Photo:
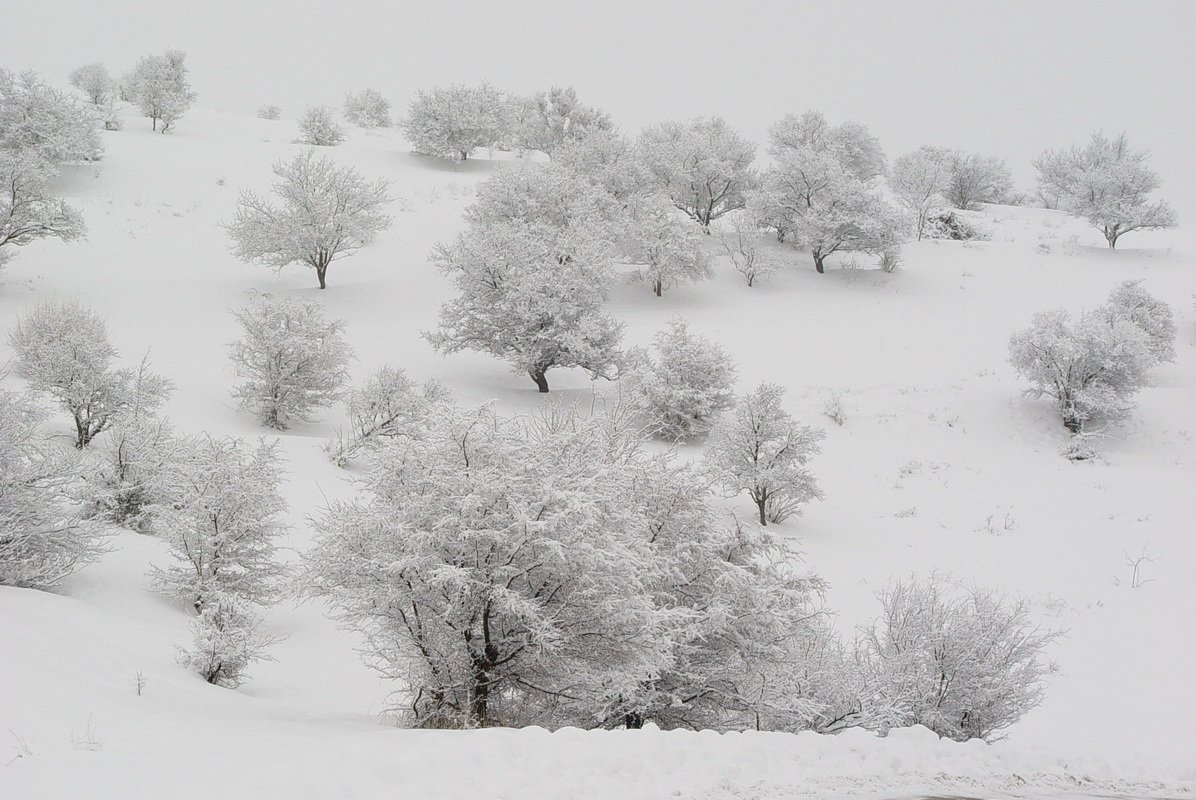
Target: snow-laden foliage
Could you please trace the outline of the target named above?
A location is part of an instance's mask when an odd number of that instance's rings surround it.
[[[921,240],[931,213],[945,202],[944,198],[948,191],[951,174],[949,154],[940,148],[925,146],[900,157],[894,162],[888,177],[888,183],[898,201],[914,217],[917,240]]]
[[[759,280],[764,279],[782,267],[783,261],[763,244],[763,237],[760,229],[749,210],[730,214],[725,222],[718,229],[719,239],[723,250],[736,270],[743,275],[748,286],[752,286]]]
[[[806,466],[809,460],[820,452],[819,442],[824,436],[822,431],[795,422],[782,406],[784,389],[778,385],[765,383],[751,392],[736,399],[735,406],[713,429],[706,450],[706,461],[716,482],[732,497],[747,491],[756,505],[760,524],[778,523],[798,512],[801,505],[822,495],[812,474]]]
[[[108,340],[105,323],[99,316],[75,303],[46,302],[40,305],[17,321],[10,333],[9,341],[15,353],[18,371],[34,390],[47,392],[71,415],[75,426],[75,446],[81,449],[121,417],[152,412],[167,400],[174,387],[172,382],[150,371],[144,358],[137,369],[113,369],[112,362],[118,353]]]
[[[635,144],[613,131],[598,130],[588,132],[582,139],[564,141],[553,153],[553,163],[587,179],[607,194],[620,206],[625,206],[636,197],[650,193],[654,187],[654,179],[643,161]]]
[[[941,578],[934,576],[924,580],[894,581],[881,592],[882,613],[879,620],[866,629],[857,645],[858,661],[864,674],[863,708],[868,727],[882,731],[921,724],[944,737],[960,741],[976,738],[990,740],[1042,701],[1045,678],[1053,671],[1042,652],[1059,634],[1041,630],[1031,622],[1029,607],[1024,601],[1008,601],[992,591],[976,589],[960,593],[951,591]]]
[[[851,176],[862,181],[870,181],[884,174],[886,165],[886,159],[878,140],[865,125],[851,121],[833,127],[821,112],[809,111],[799,116],[792,114],[786,115],[770,128],[770,151],[777,159],[789,150],[807,150],[830,153],[840,162]]]
[[[257,111],[256,115],[259,119],[276,121],[281,118],[281,108],[276,105],[262,105]]]
[[[328,406],[343,396],[353,352],[344,337],[345,321],[326,319],[318,302],[294,298],[276,298],[262,292],[252,297],[250,303],[233,313],[242,327],[242,338],[231,345],[231,358],[238,377],[247,379],[234,389],[233,394],[267,426],[284,431],[294,420],[306,420],[313,410]]]
[[[69,76],[70,83],[85,94],[93,106],[100,107],[105,105],[114,92],[114,82],[105,67],[99,63],[92,63],[74,69]]]
[[[665,290],[682,282],[696,282],[714,277],[710,258],[704,249],[702,232],[677,214],[673,203],[664,195],[652,195],[634,204],[630,212],[627,227],[627,246],[625,256],[630,263],[638,265],[632,276],[637,280],[647,283],[658,298]]]
[[[510,136],[515,150],[537,150],[552,156],[563,143],[582,139],[596,132],[610,132],[615,128],[607,113],[581,103],[573,88],[554,87],[527,97],[512,98]]]
[[[679,209],[708,229],[712,221],[729,212],[744,207],[746,193],[756,178],[752,168],[756,146],[742,138],[721,117],[707,119],[698,118],[687,122],[670,122],[647,127],[637,141],[640,155],[660,191],[664,192]]]
[[[298,127],[300,134],[299,142],[315,146],[336,146],[345,140],[345,131],[333,118],[331,110],[324,105],[308,107],[298,122]]]
[[[1176,357],[1174,344],[1176,335],[1176,328],[1170,306],[1147,292],[1141,285],[1141,280],[1130,280],[1122,283],[1111,292],[1102,310],[1105,314],[1125,316],[1147,335],[1149,348],[1155,359],[1160,362],[1174,362]]]
[[[514,371],[528,373],[541,392],[548,392],[547,371],[555,367],[581,367],[595,377],[612,378],[616,375],[623,326],[601,311],[612,281],[608,243],[589,226],[574,224],[561,229],[548,223],[509,221],[469,226],[453,245],[438,245],[431,257],[441,271],[454,281],[459,295],[441,308],[439,331],[424,334],[435,348],[446,354],[466,350],[484,351],[510,362]]]
[[[490,147],[507,137],[507,103],[502,94],[485,83],[475,87],[456,85],[419,91],[409,107],[407,117],[400,123],[414,153],[455,160],[466,160],[476,148]]]
[[[65,241],[73,241],[83,237],[86,229],[80,214],[50,192],[50,183],[57,173],[54,165],[36,152],[19,152],[0,148],[0,271],[12,256],[12,249],[46,238],[55,238]]]
[[[1148,166],[1148,153],[1131,149],[1124,133],[1112,139],[1096,132],[1087,146],[1043,153],[1034,163],[1039,175],[1040,193],[1057,198],[1060,207],[1084,219],[1103,232],[1110,248],[1115,248],[1120,236],[1133,231],[1175,227],[1177,223],[1173,209],[1163,200],[1151,202],[1150,195],[1161,183],[1159,175]]]
[[[422,435],[431,417],[442,412],[445,405],[452,398],[449,390],[437,380],[429,380],[418,386],[402,369],[385,366],[367,377],[363,384],[353,387],[348,393],[346,399],[348,427],[337,432],[337,436],[324,447],[331,460],[339,466],[345,466],[353,459],[389,440],[400,437],[416,437]]]
[[[346,95],[343,108],[345,119],[351,123],[364,128],[388,128],[392,123],[390,115],[390,103],[382,94],[372,89],[366,89],[355,94]]]
[[[173,561],[166,566],[154,566],[151,572],[158,590],[201,612],[211,600],[217,601],[231,594],[246,602],[269,604],[278,598],[287,570],[275,559],[276,541],[287,529],[281,518],[287,507],[278,489],[282,480],[279,445],[260,441],[253,447],[236,438],[215,438],[205,435],[189,443],[184,454],[167,464],[162,482],[170,498],[170,507],[162,510],[154,527],[168,544]]]
[[[1151,336],[1131,318],[1105,307],[1073,321],[1067,311],[1057,310],[1037,314],[1028,328],[1013,335],[1010,342],[1010,360],[1015,369],[1031,382],[1030,397],[1048,397],[1054,400],[1066,428],[1074,434],[1083,433],[1093,421],[1112,422],[1125,418],[1133,406],[1133,397],[1145,382],[1147,370],[1157,362]]]
[[[684,320],[675,320],[654,336],[655,354],[641,359],[644,363],[638,367],[633,381],[637,404],[646,415],[648,431],[667,440],[681,442],[705,435],[720,415],[734,404],[735,365],[725,350],[705,337],[691,332]]]
[[[138,108],[143,116],[152,119],[152,129],[166,134],[191,106],[197,95],[192,91],[188,79],[188,70],[184,63],[186,54],[182,51],[170,50],[160,56],[152,55],[143,57],[134,68],[126,80],[126,89],[129,98]]]
[[[150,414],[133,413],[116,422],[98,446],[93,447],[89,467],[84,473],[80,494],[87,516],[142,532],[151,532],[158,512],[169,505],[171,499],[164,480],[169,468],[176,460],[185,456],[189,442],[177,436],[168,421]]]
[[[964,212],[948,209],[940,209],[931,212],[924,220],[923,238],[935,240],[974,241],[991,241],[992,234],[989,230],[979,225],[975,220],[965,216]]]
[[[0,153],[8,151],[19,156],[38,157],[54,166],[63,162],[96,161],[102,156],[102,145],[97,128],[97,119],[93,109],[83,105],[73,96],[46,85],[35,72],[25,72],[18,75],[0,67]]]
[[[31,397],[0,389],[0,585],[42,588],[53,587],[75,571],[98,557],[103,550],[100,529],[90,521],[83,520],[71,509],[68,496],[77,476],[76,463],[38,431],[44,416]]]
[[[546,224],[558,229],[579,225],[612,241],[619,233],[621,216],[616,202],[598,187],[590,177],[579,171],[556,163],[543,164],[529,164],[501,169],[478,187],[476,201],[465,210],[465,221],[480,226],[516,222],[532,225]]]
[[[330,264],[372,242],[379,233],[389,227],[391,219],[381,211],[390,200],[387,180],[368,181],[353,167],[339,167],[329,158],[317,156],[314,150],[307,150],[288,162],[280,161],[274,165],[276,203],[249,191],[242,191],[233,221],[226,226],[236,255],[243,260],[261,263],[278,270],[291,263],[302,263],[316,270],[320,289],[326,288],[326,274]]]
[[[944,198],[950,207],[961,210],[977,210],[982,203],[1002,203],[1006,201],[1012,188],[1012,174],[1003,159],[976,153],[967,153],[959,151],[947,151],[949,173]]]
[[[228,688],[237,688],[247,679],[246,670],[253,661],[272,660],[264,651],[279,639],[262,631],[261,619],[249,606],[234,593],[214,593],[205,603],[202,609],[191,623],[193,642],[190,649],[179,648],[178,660],[181,665],[198,674],[209,683]]]

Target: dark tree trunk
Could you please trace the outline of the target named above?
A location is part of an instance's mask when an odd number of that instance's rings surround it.
[[[645,721],[643,715],[635,712],[630,712],[625,715],[624,720],[624,727],[630,730],[634,729],[637,730],[643,728]]]
[[[767,526],[766,507],[766,498],[761,498],[756,501],[758,506],[759,518],[759,522],[761,526]]]
[[[813,255],[813,256],[817,273],[822,274],[825,272],[824,265],[824,261],[825,257],[816,252]]]
[[[320,290],[326,289],[326,274],[328,266],[329,265],[325,264],[321,266],[319,265],[316,267],[319,285]]]
[[[529,370],[529,375],[534,382],[535,382],[540,393],[549,393],[549,387],[544,370]]]
[[[656,297],[662,297],[663,287],[661,281],[658,280],[653,283],[653,290]]]

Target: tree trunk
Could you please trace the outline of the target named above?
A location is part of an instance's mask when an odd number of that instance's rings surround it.
[[[759,522],[761,526],[767,526],[766,507],[766,498],[761,498],[756,501],[758,506],[759,518]]]
[[[816,252],[813,255],[816,269],[817,273],[822,274],[825,272],[824,265],[824,256],[820,255]]]
[[[624,718],[624,727],[629,730],[638,730],[643,728],[645,721],[642,714],[634,712],[628,712]]]
[[[157,130],[157,121],[158,121],[156,116],[152,116],[152,129],[155,133]]]
[[[1115,249],[1117,240],[1120,235],[1114,230],[1106,226],[1103,230],[1104,235],[1109,245],[1110,249]]]
[[[653,283],[653,290],[656,297],[662,297],[663,288],[661,281],[658,280]]]
[[[319,285],[320,290],[326,289],[326,274],[328,266],[329,265],[325,264],[316,266]]]
[[[529,375],[536,384],[540,393],[549,393],[549,387],[544,370],[534,370],[529,370]]]

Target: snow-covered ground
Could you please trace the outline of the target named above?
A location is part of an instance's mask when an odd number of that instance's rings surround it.
[[[282,603],[267,616],[271,631],[288,637],[236,692],[210,686],[174,663],[174,645],[187,641],[187,616],[149,591],[145,568],[166,558],[161,541],[125,532],[114,536],[112,552],[68,581],[59,594],[0,588],[0,797],[108,797],[777,797],[960,791],[1031,793],[1053,789],[1175,791],[1196,778],[1196,580],[1196,444],[1190,414],[1196,403],[1196,229],[1130,234],[1115,253],[1105,249],[1099,233],[1057,211],[991,206],[981,215],[992,242],[911,242],[898,273],[833,268],[819,276],[805,254],[792,254],[793,268],[752,289],[722,260],[714,280],[653,296],[643,283],[618,287],[610,311],[627,323],[627,343],[643,344],[674,315],[723,345],[737,359],[741,391],[767,379],[789,387],[788,410],[827,431],[822,454],[812,463],[827,498],[781,528],[831,586],[827,600],[845,631],[876,613],[876,590],[889,578],[934,570],[1031,599],[1043,625],[1067,630],[1049,653],[1059,666],[1044,701],[996,744],[940,742],[926,730],[899,731],[882,740],[857,730],[839,736],[666,732],[408,731],[380,722],[390,688],[357,660],[354,636],[337,629],[319,604]],[[444,381],[465,404],[494,399],[505,412],[526,411],[546,402],[527,378],[484,354],[437,355],[422,339],[452,287],[426,260],[433,243],[454,236],[476,186],[498,166],[485,158],[455,166],[410,155],[398,134],[358,132],[328,155],[392,183],[394,225],[375,244],[332,266],[326,291],[300,266],[275,274],[232,258],[220,222],[230,220],[239,188],[267,189],[272,162],[297,152],[294,124],[196,110],[170,136],[153,135],[143,119],[105,136],[106,156],[98,166],[67,168],[60,190],[85,215],[90,235],[81,243],[42,242],[22,249],[0,277],[0,330],[40,301],[78,299],[106,318],[111,338],[128,364],[144,353],[179,386],[165,412],[182,431],[253,437],[269,434],[233,404],[227,346],[238,335],[231,311],[250,289],[319,299],[330,315],[347,320],[359,378],[385,363]],[[1102,460],[1073,464],[1058,455],[1066,436],[1049,403],[1022,399],[1023,385],[1006,362],[1008,337],[1039,309],[1092,307],[1129,277],[1174,306],[1179,331],[1177,363],[1157,367],[1132,419],[1100,443]],[[310,546],[309,514],[352,492],[351,475],[327,462],[320,448],[343,419],[338,408],[280,436],[287,458],[291,557]],[[554,396],[587,397],[594,387],[581,371],[552,373]],[[846,419],[839,427],[821,414],[833,393],[841,393]],[[1131,588],[1127,557],[1144,554],[1143,587]]]

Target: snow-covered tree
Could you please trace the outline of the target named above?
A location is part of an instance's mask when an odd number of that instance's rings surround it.
[[[571,139],[559,144],[552,156],[553,163],[586,178],[622,206],[629,204],[634,198],[651,193],[654,188],[654,179],[641,158],[638,148],[630,141],[613,131],[593,130],[580,139]]]
[[[308,106],[298,123],[300,138],[298,142],[315,146],[336,146],[345,140],[345,130],[332,118],[332,112],[325,106]]]
[[[1086,219],[1091,224],[1101,230],[1111,248],[1115,248],[1120,236],[1133,231],[1175,227],[1176,215],[1170,206],[1163,200],[1151,202],[1150,195],[1161,183],[1158,175],[1148,165],[1148,153],[1131,149],[1124,133],[1112,139],[1096,132],[1087,146],[1043,153],[1035,162],[1039,175],[1040,192],[1058,198],[1061,208]]]
[[[1015,369],[1031,382],[1030,397],[1049,397],[1054,400],[1066,428],[1074,434],[1084,433],[1090,421],[1112,422],[1124,418],[1133,407],[1133,397],[1145,381],[1147,370],[1157,362],[1150,335],[1128,316],[1099,309],[1073,322],[1066,311],[1058,310],[1037,314],[1028,328],[1013,335],[1010,342],[1010,360]]]
[[[864,631],[857,648],[867,690],[862,695],[867,726],[883,731],[920,724],[944,737],[960,741],[976,738],[987,740],[1014,723],[1042,701],[1045,678],[1054,670],[1042,653],[1059,634],[1040,629],[1031,621],[1029,605],[1023,601],[1008,601],[993,591],[977,589],[953,593],[940,577],[933,576],[928,579],[890,582],[880,594],[882,610],[879,620]]]
[[[93,451],[93,462],[83,476],[84,484],[80,494],[88,516],[143,532],[151,532],[156,513],[169,505],[170,498],[163,481],[169,467],[175,460],[185,456],[189,441],[177,436],[168,421],[150,414],[132,413],[114,424],[106,438]]]
[[[368,494],[354,501],[335,503],[317,524],[319,538],[309,555],[307,584],[313,594],[326,597],[341,620],[364,633],[366,660],[387,677],[401,679],[408,689],[403,706],[412,725],[432,727],[482,727],[495,725],[594,726],[607,720],[620,702],[670,659],[664,620],[645,585],[645,565],[652,561],[647,541],[629,534],[637,519],[618,471],[601,469],[602,442],[571,426],[533,425],[523,420],[498,418],[489,407],[437,415],[424,438],[398,438],[375,454],[375,467],[366,480]]]
[[[505,137],[507,120],[506,101],[498,91],[484,83],[476,87],[456,85],[419,92],[410,105],[407,117],[402,122],[402,127],[415,153],[455,160],[466,160],[476,148],[493,146]]]
[[[613,132],[614,125],[606,113],[581,103],[573,88],[552,87],[548,90],[526,98],[513,98],[511,103],[517,106],[511,133],[515,146],[519,149],[540,151],[552,156],[559,147],[566,142],[579,140],[596,132]]]
[[[249,190],[241,193],[234,220],[225,227],[234,243],[233,252],[244,261],[255,261],[279,270],[290,263],[302,263],[316,270],[320,288],[325,289],[327,268],[335,260],[351,254],[373,241],[377,234],[389,227],[391,219],[381,211],[390,200],[387,181],[380,179],[371,183],[352,167],[338,167],[331,159],[317,156],[314,150],[308,150],[289,161],[276,163],[273,168],[277,180],[272,188],[279,201],[277,205]]]
[[[281,517],[287,507],[278,490],[282,481],[279,445],[259,441],[255,447],[235,438],[216,439],[205,435],[190,444],[185,457],[168,463],[163,480],[170,497],[170,508],[163,510],[155,526],[168,544],[174,562],[164,567],[155,565],[151,572],[158,590],[201,611],[211,602],[232,595],[245,602],[267,604],[277,600],[287,571],[275,558],[277,541],[287,528]]]
[[[258,108],[256,116],[260,119],[276,121],[281,118],[281,108],[276,105],[264,105]]]
[[[599,188],[586,176],[570,168],[554,163],[544,164],[531,164],[501,169],[478,187],[476,200],[465,212],[466,221],[479,226],[517,222],[533,225],[547,224],[559,229],[580,226],[613,241],[620,233],[621,216],[614,200]]]
[[[756,146],[740,137],[721,117],[695,119],[685,123],[673,122],[652,126],[643,131],[638,142],[641,158],[660,189],[668,196],[676,206],[708,230],[711,222],[724,214],[744,207],[745,193],[756,179],[752,166]]]
[[[664,290],[682,282],[696,282],[713,277],[711,261],[703,246],[703,236],[695,227],[676,214],[674,205],[667,197],[655,195],[638,202],[630,213],[626,258],[637,267],[633,274],[636,280],[648,283],[657,297],[661,297]]]
[[[650,359],[634,383],[639,400],[648,419],[648,429],[658,436],[674,441],[685,441],[705,434],[722,413],[734,404],[735,366],[726,351],[705,337],[691,332],[684,320],[674,320],[654,337],[655,357]]]
[[[884,174],[886,165],[885,157],[878,140],[865,125],[851,121],[833,127],[821,112],[809,111],[799,116],[791,114],[785,116],[770,128],[770,153],[779,158],[792,149],[831,153],[850,175],[861,181],[870,181]]]
[[[99,63],[92,63],[77,68],[70,73],[69,79],[71,84],[84,93],[95,107],[102,107],[112,95],[114,87],[114,82],[104,66]]]
[[[27,72],[19,74],[0,68],[0,153],[8,150],[20,157],[39,158],[54,165],[64,162],[95,161],[102,156],[102,145],[97,128],[97,118],[93,109],[80,103],[75,97],[46,85],[35,72]]]
[[[418,386],[402,369],[385,366],[369,376],[364,383],[351,389],[346,398],[348,429],[338,431],[337,436],[327,444],[325,448],[333,462],[343,467],[359,454],[398,437],[412,437],[421,435],[430,417],[441,412],[452,395],[439,381],[430,380]]]
[[[153,130],[166,134],[191,106],[197,95],[192,91],[188,79],[188,70],[184,63],[186,54],[182,51],[170,50],[160,56],[154,55],[142,57],[127,79],[126,90],[131,101],[136,104],[143,116],[151,119]]]
[[[615,377],[623,326],[601,311],[612,280],[607,243],[585,226],[573,225],[563,229],[545,223],[533,224],[515,221],[471,226],[451,246],[439,245],[431,258],[455,282],[459,295],[441,308],[439,332],[424,334],[435,348],[446,354],[466,350],[484,351],[510,362],[515,371],[528,373],[541,393],[549,390],[546,373],[554,367],[581,367],[595,377]]]
[[[101,529],[89,521],[82,520],[70,507],[69,492],[78,475],[76,463],[38,431],[45,415],[30,397],[0,389],[0,585],[42,588],[53,587],[75,571],[98,557],[103,551]]]
[[[753,286],[756,281],[766,278],[781,267],[783,262],[764,246],[760,229],[749,209],[729,215],[727,223],[719,227],[719,237],[722,248],[736,270],[743,275],[749,287]]]
[[[364,128],[383,128],[391,126],[390,109],[390,103],[382,94],[372,89],[366,89],[355,94],[347,95],[344,102],[344,116],[349,122]]]
[[[1147,292],[1141,285],[1141,280],[1130,280],[1122,283],[1110,293],[1107,303],[1102,308],[1104,313],[1124,316],[1134,323],[1147,335],[1149,347],[1156,360],[1160,362],[1174,362],[1176,357],[1174,345],[1176,330],[1170,306]]]
[[[781,405],[784,389],[778,385],[766,383],[736,400],[735,407],[712,431],[706,451],[706,460],[717,482],[731,495],[738,495],[746,490],[757,506],[760,525],[779,523],[800,510],[799,506],[822,495],[806,463],[820,452],[819,442],[824,434],[819,430],[796,423]]]
[[[73,241],[84,236],[86,229],[80,214],[50,192],[50,183],[55,174],[55,167],[38,153],[22,153],[0,148],[0,271],[12,256],[12,248],[23,246],[42,239],[55,238],[65,241]]]
[[[277,298],[264,293],[253,296],[249,304],[234,313],[242,329],[242,338],[231,345],[231,358],[238,376],[246,379],[232,393],[267,426],[284,431],[295,419],[306,420],[313,410],[328,406],[343,396],[353,352],[344,337],[344,320],[327,320],[319,303],[311,300]]]
[[[137,369],[112,369],[112,361],[118,353],[108,340],[105,323],[99,316],[75,303],[46,302],[20,318],[10,333],[9,341],[15,352],[18,370],[34,390],[47,392],[72,416],[75,427],[75,447],[82,449],[117,420],[138,410],[150,413],[167,400],[174,387],[172,381],[150,372],[145,359]]]
[[[198,674],[209,683],[228,688],[236,688],[244,682],[248,665],[255,661],[272,660],[265,652],[266,648],[277,642],[278,638],[263,631],[261,618],[236,594],[216,592],[209,596],[203,607],[191,624],[193,643],[190,649],[179,649],[178,660],[182,665]]]
[[[930,213],[944,203],[944,196],[948,190],[951,173],[950,164],[950,154],[942,149],[926,146],[902,156],[895,161],[888,177],[889,186],[900,203],[914,218],[917,239],[921,241]]]
[[[1012,188],[1012,175],[1004,160],[999,158],[980,154],[951,151],[948,163],[949,173],[944,197],[950,207],[962,210],[977,210],[982,203],[1004,203]]]

